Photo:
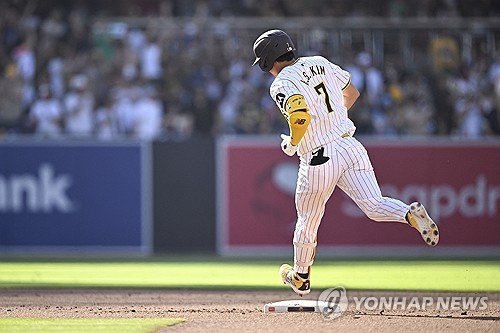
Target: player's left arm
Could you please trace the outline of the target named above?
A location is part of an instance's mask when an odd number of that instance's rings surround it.
[[[301,140],[304,136],[310,122],[310,117],[308,107],[305,99],[303,95],[299,94],[294,94],[287,99],[284,106],[284,110],[285,116],[288,120],[290,131],[290,142],[293,146],[297,146]]]

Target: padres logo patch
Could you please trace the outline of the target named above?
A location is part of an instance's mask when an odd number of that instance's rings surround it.
[[[286,96],[282,93],[278,93],[275,98],[277,102],[281,108],[282,110],[284,107],[285,98]]]

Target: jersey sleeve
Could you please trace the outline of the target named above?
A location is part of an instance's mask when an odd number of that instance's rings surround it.
[[[335,78],[339,81],[339,86],[343,88],[341,89],[344,90],[351,84],[351,74],[347,71],[341,68],[340,66],[332,64],[335,70],[334,73]]]
[[[290,97],[296,94],[300,94],[300,92],[296,86],[289,80],[278,79],[273,82],[270,89],[270,94],[273,99],[283,115],[288,122],[289,120],[289,114],[285,108],[285,104]]]

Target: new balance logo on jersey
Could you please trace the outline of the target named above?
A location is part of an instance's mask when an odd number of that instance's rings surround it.
[[[302,119],[302,118],[300,119],[295,119],[297,120],[293,123],[300,125],[303,125],[306,121],[306,119]]]
[[[40,212],[47,213],[57,211],[67,213],[73,211],[74,205],[68,195],[68,191],[72,184],[72,180],[70,175],[61,174],[56,175],[53,165],[47,164],[43,164],[39,167],[37,175],[29,174],[13,174],[9,176],[0,175],[0,212],[21,212],[26,209],[29,212]]]

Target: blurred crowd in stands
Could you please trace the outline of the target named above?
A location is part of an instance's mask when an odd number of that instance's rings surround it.
[[[273,77],[252,66],[252,42],[264,29],[236,35],[226,28],[206,30],[206,21],[220,17],[360,17],[499,17],[500,7],[494,0],[415,0],[411,1],[393,0],[377,1],[377,7],[367,0],[358,1],[355,7],[346,0],[330,1],[309,0],[305,9],[302,1],[212,0],[119,1],[120,7],[113,1],[50,1],[18,0],[0,2],[0,136],[8,137],[29,134],[43,138],[65,137],[110,139],[129,138],[182,141],[197,136],[215,137],[222,134],[269,134],[287,131],[287,126],[267,91]],[[372,53],[367,50],[352,50],[352,57],[345,57],[339,65],[351,72],[353,84],[363,93],[350,114],[357,127],[357,134],[392,136],[417,136],[440,135],[469,138],[500,135],[500,51],[486,52],[481,46],[474,50],[472,59],[464,59],[460,37],[448,34],[436,34],[424,48],[429,55],[427,65],[416,68],[406,68],[397,61],[387,62],[379,66],[374,63]],[[118,17],[140,17],[163,18],[161,27],[138,26],[112,21]],[[332,57],[310,43],[310,49],[298,49],[301,55],[318,53],[337,63]],[[496,49],[500,43],[498,30],[493,35]],[[175,18],[193,18],[180,24]],[[113,25],[101,24],[108,21]]]

